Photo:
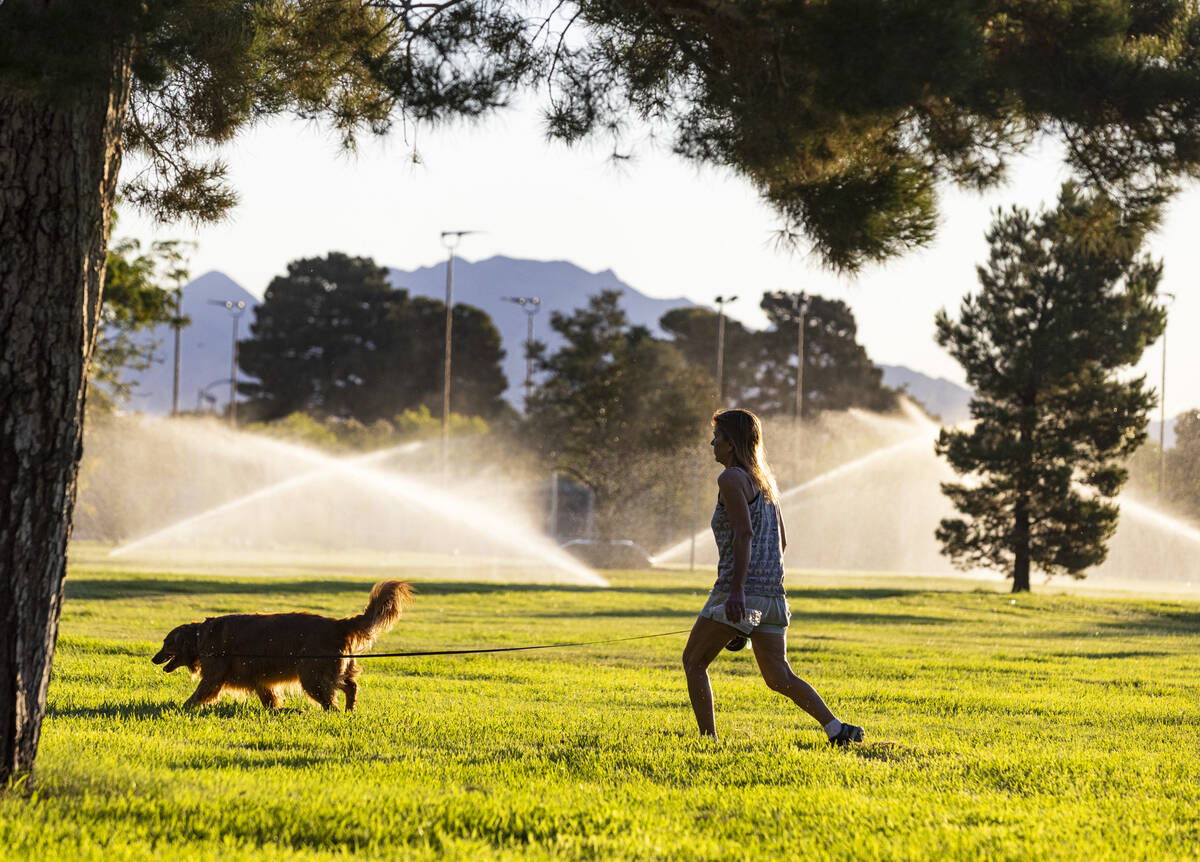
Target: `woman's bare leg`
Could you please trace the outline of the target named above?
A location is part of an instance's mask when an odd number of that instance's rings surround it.
[[[683,654],[683,662],[691,704],[702,736],[716,737],[713,699],[707,668],[731,639],[739,633],[733,627],[705,618],[698,618],[693,628]]]
[[[786,657],[786,634],[768,634],[755,632],[751,636],[753,651],[764,680],[771,689],[786,696],[824,727],[836,718],[812,686],[795,675],[791,669]]]

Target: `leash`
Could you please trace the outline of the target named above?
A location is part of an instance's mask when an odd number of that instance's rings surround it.
[[[313,659],[317,660],[418,657],[494,653],[537,650],[597,645],[656,638],[686,633],[691,629],[686,629],[667,632],[591,641],[504,647],[448,650],[416,651],[385,653],[319,655],[220,653],[200,654],[200,658],[220,657],[225,658],[276,659]]]

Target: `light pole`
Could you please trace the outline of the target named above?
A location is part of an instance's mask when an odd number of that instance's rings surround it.
[[[177,283],[175,295],[175,312],[172,322],[174,333],[174,362],[171,416],[179,416],[179,397],[181,366],[181,340],[182,318],[182,299],[183,283]]]
[[[453,301],[453,267],[456,247],[463,236],[479,232],[470,230],[440,232],[441,240],[448,251],[446,294],[445,304],[446,308],[444,350],[442,416],[442,440],[441,455],[443,478],[448,470],[448,452],[451,376],[452,313]]]
[[[237,381],[238,353],[238,330],[240,318],[247,308],[245,301],[219,300],[209,300],[210,304],[222,306],[230,313],[232,320],[232,350],[230,388],[230,426],[236,429]]]
[[[797,424],[801,421],[803,402],[803,368],[805,352],[805,338],[806,316],[808,299],[805,293],[801,292],[794,295],[794,306],[798,327],[797,356],[798,363],[794,413],[794,420]]]
[[[735,295],[730,296],[717,296],[714,300],[718,306],[717,352],[716,361],[716,376],[718,388],[718,405],[724,407],[723,386],[724,362],[725,323],[724,304],[734,302],[739,298]]]
[[[797,423],[801,421],[803,405],[803,367],[805,351],[805,340],[806,318],[809,298],[804,292],[792,293],[777,291],[770,295],[777,300],[790,300],[792,307],[794,318],[797,324],[797,377],[793,411],[793,420]]]
[[[182,309],[182,296],[185,283],[190,275],[186,248],[190,247],[194,249],[195,244],[175,240],[155,241],[153,246],[154,252],[166,265],[165,277],[175,281],[175,305],[173,318],[171,322],[174,332],[174,352],[172,402],[171,416],[179,415],[179,396],[181,372],[181,333],[184,321]]]
[[[528,323],[526,345],[526,373],[524,385],[526,410],[532,387],[533,361],[531,350],[534,339],[534,317],[540,309],[540,297],[515,297],[507,296],[500,299],[519,305],[527,313]]]
[[[1160,505],[1163,497],[1165,466],[1165,391],[1166,369],[1167,331],[1168,317],[1164,322],[1164,327],[1162,339],[1162,353],[1160,399],[1160,442],[1157,497]],[[1174,293],[1165,292],[1160,295],[1166,300],[1173,302],[1176,298]]]

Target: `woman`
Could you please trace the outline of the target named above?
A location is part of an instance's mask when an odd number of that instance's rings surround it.
[[[790,616],[783,586],[782,555],[787,539],[776,507],[778,492],[763,452],[761,423],[750,411],[735,409],[714,413],[712,445],[715,459],[725,467],[718,479],[719,496],[711,523],[720,554],[717,581],[692,630],[683,657],[690,699],[702,736],[716,737],[713,701],[707,668],[724,648],[740,649],[748,636],[762,676],[768,687],[790,698],[823,726],[831,744],[841,746],[863,741],[863,728],[838,721],[813,687],[792,672],[786,656],[786,632]]]

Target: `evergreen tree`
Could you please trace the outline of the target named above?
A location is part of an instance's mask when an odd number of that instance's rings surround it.
[[[1107,197],[1085,194],[1067,183],[1055,210],[1037,217],[1019,208],[1000,215],[987,234],[991,249],[988,264],[979,268],[980,292],[963,300],[957,322],[943,310],[936,318],[937,339],[962,365],[975,396],[971,403],[972,430],[943,430],[935,448],[958,473],[972,475],[970,483],[943,483],[943,491],[964,517],[943,519],[935,535],[956,565],[1003,568],[1013,577],[1013,592],[1028,591],[1033,565],[1048,573],[1083,577],[1086,569],[1104,561],[1119,511],[1112,501],[1128,475],[1121,462],[1143,442],[1148,412],[1156,400],[1142,378],[1126,381],[1118,377],[1163,330],[1166,318],[1154,299],[1162,267],[1137,253],[1152,220],[1127,218]]]
[[[807,298],[804,320],[803,410],[806,416],[825,410],[844,410],[854,406],[879,411],[894,410],[898,402],[896,392],[882,385],[882,371],[871,362],[864,347],[857,342],[857,327],[853,313],[843,301],[814,295]],[[756,397],[750,401],[752,408],[765,415],[794,413],[795,403],[798,335],[794,304],[791,298],[774,294],[765,294],[760,305],[773,325],[760,336],[760,364]]]
[[[547,466],[566,474],[593,489],[601,536],[654,542],[678,527],[679,507],[687,504],[691,478],[690,467],[716,404],[711,376],[686,363],[674,345],[652,338],[644,327],[631,327],[619,303],[619,291],[602,291],[569,316],[555,311],[549,324],[566,342],[556,353],[547,356],[543,345],[535,345],[535,362],[545,381],[533,391],[526,408],[525,431]]]
[[[1176,438],[1175,446],[1166,453],[1165,488],[1168,502],[1172,508],[1194,521],[1200,521],[1200,410],[1192,409],[1179,415],[1174,426]]]
[[[1002,181],[1009,158],[1043,134],[1063,140],[1076,175],[1134,207],[1160,201],[1181,169],[1190,174],[1200,162],[1200,21],[1195,4],[1178,0],[1050,0],[1014,4],[1008,0],[859,0],[681,3],[665,0],[611,0],[578,5],[593,38],[577,39],[555,59],[550,131],[565,140],[620,127],[630,108],[674,132],[673,149],[687,157],[737,171],[748,178],[783,218],[782,238],[807,241],[833,267],[852,270],[928,243],[935,232],[939,180],[981,189]]]
[[[843,410],[853,406],[879,411],[894,409],[897,403],[896,392],[882,385],[882,371],[875,367],[856,338],[856,325],[852,311],[842,301],[813,296],[808,298],[805,317],[804,411],[806,416],[822,410]],[[794,412],[798,340],[793,302],[788,298],[767,293],[760,303],[772,325],[764,331],[747,330],[739,321],[725,320],[724,403],[745,407],[763,415],[789,415]],[[659,322],[689,363],[714,375],[718,325],[717,314],[706,308],[684,308],[668,311]]]
[[[710,309],[701,307],[686,307],[669,310],[660,318],[659,325],[671,338],[673,343],[689,364],[713,377],[712,391],[715,398],[717,391],[715,378],[718,337],[718,314]],[[757,333],[746,328],[741,322],[725,315],[724,328],[723,391],[725,404],[736,405],[746,404],[755,390],[758,373],[760,347]]]
[[[253,398],[248,409],[268,422],[297,412],[370,423],[422,405],[440,407],[445,311],[443,302],[422,298],[410,299],[406,291],[393,289],[386,280],[387,271],[370,260],[333,252],[325,257],[290,262],[287,275],[273,278],[251,326],[251,337],[239,345],[239,365],[259,381],[240,387]],[[452,383],[452,407],[457,413],[492,417],[501,407],[501,394],[507,386],[500,363],[504,355],[498,330],[483,311],[459,304],[454,311],[453,345],[456,361]]]

